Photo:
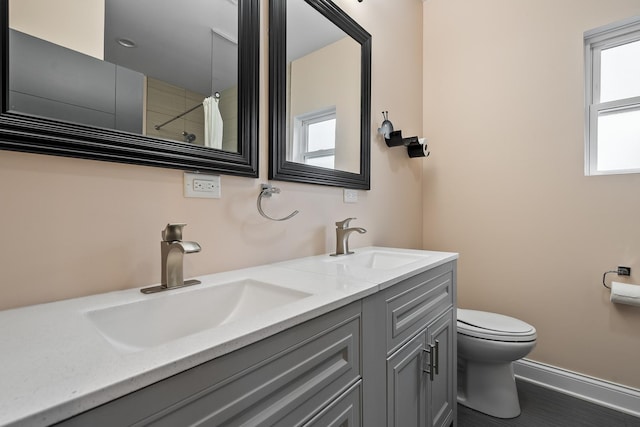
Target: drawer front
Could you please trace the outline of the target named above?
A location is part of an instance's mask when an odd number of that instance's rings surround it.
[[[348,390],[338,399],[327,407],[310,421],[303,426],[305,427],[362,427],[361,410],[362,388],[362,379]]]
[[[231,378],[227,382],[212,387],[200,396],[196,396],[187,404],[165,415],[152,425],[165,426],[187,425],[228,426],[292,426],[310,418],[317,409],[325,405],[360,377],[359,332],[360,326],[359,319],[353,320],[286,352],[248,369]]]
[[[360,353],[361,306],[359,302],[332,312],[152,385],[60,423],[64,426],[90,426],[97,427],[118,425],[159,426],[197,425],[202,426],[248,426],[301,425],[361,378]]]
[[[386,314],[387,330],[386,337],[388,354],[394,351],[427,325],[431,321],[453,306],[454,293],[453,284],[454,286],[452,264],[450,263],[409,278],[402,282],[388,289],[385,296],[386,304]]]

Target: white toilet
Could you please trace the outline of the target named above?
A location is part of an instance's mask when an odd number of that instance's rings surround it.
[[[515,418],[521,413],[515,381],[512,362],[526,356],[535,346],[537,337],[535,327],[514,318],[494,313],[458,308],[457,313],[458,377],[458,402],[463,405],[492,416],[500,418]]]

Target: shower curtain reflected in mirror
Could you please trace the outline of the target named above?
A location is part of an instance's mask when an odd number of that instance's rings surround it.
[[[223,131],[223,122],[219,107],[219,99],[214,97],[208,97],[203,100],[204,114],[204,133],[205,135],[204,146],[217,149],[222,149]]]

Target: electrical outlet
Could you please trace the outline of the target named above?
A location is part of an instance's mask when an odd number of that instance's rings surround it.
[[[631,268],[629,267],[622,266],[618,266],[617,270],[617,274],[620,276],[630,276],[631,274]]]
[[[221,198],[221,192],[220,175],[214,175],[184,172],[184,197],[193,198]]]
[[[358,201],[358,194],[357,190],[351,189],[344,189],[343,198],[344,203],[357,203]]]
[[[199,192],[214,192],[218,187],[214,181],[208,180],[198,179],[194,179],[193,182],[193,190]]]

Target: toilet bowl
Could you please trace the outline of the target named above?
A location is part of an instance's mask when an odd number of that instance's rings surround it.
[[[514,318],[494,313],[458,308],[457,313],[458,383],[458,402],[463,405],[492,416],[500,418],[515,418],[521,413],[517,392],[512,362],[526,356],[535,346],[537,337],[535,327]]]

